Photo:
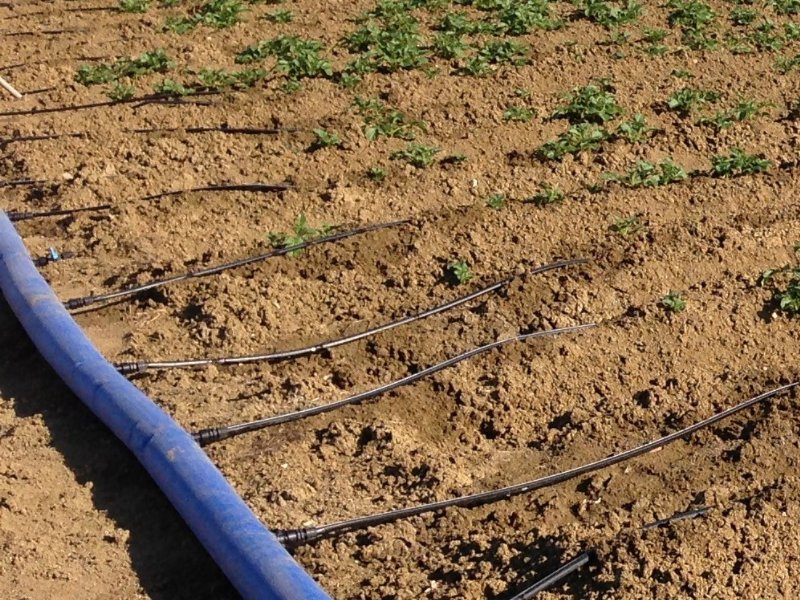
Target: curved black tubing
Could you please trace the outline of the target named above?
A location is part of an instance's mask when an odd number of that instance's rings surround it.
[[[285,255],[306,248],[326,243],[338,241],[354,236],[383,229],[409,224],[411,220],[400,220],[357,228],[306,241],[295,245],[271,250],[261,254],[203,269],[189,272],[129,288],[125,288],[111,292],[71,299],[64,302],[66,309],[75,309],[84,308],[99,303],[104,303],[133,296],[146,291],[160,288],[167,285],[195,278],[205,277],[231,269],[240,267],[259,262],[275,257]],[[135,370],[122,372],[138,372]]]
[[[192,435],[199,445],[204,446],[226,439],[280,424],[290,422],[333,411],[345,406],[357,404],[410,384],[475,356],[511,343],[524,341],[532,338],[553,336],[565,333],[574,332],[594,327],[594,323],[580,325],[516,335],[477,347],[422,370],[391,382],[334,402],[293,412],[229,426],[208,428],[192,433]]]
[[[122,363],[116,365],[122,374],[139,374],[151,369],[195,368],[206,366],[238,365],[258,362],[286,360],[319,353],[369,337],[415,321],[423,319],[444,312],[482,296],[500,289],[512,282],[518,276],[514,275],[462,297],[424,311],[350,335],[317,344],[290,350],[258,354],[235,356],[231,357],[188,359],[168,361],[145,361]],[[576,259],[555,262],[535,268],[527,273],[532,274],[541,273],[555,269],[588,262],[584,259]],[[285,249],[286,252],[291,251],[290,247]]]
[[[455,498],[342,521],[322,526],[281,531],[276,533],[280,541],[286,545],[296,546],[308,543],[317,539],[334,536],[350,531],[362,529],[453,507],[469,508],[495,502],[555,485],[632,459],[658,449],[702,429],[710,426],[758,403],[790,390],[800,385],[798,381],[774,389],[749,399],[680,430],[644,444],[608,457],[570,469],[523,483]]]

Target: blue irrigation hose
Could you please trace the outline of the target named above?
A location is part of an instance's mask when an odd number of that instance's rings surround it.
[[[6,214],[0,210],[0,289],[22,325],[44,358],[72,390],[113,432],[132,451],[238,591],[247,599],[272,600],[321,600],[330,598],[309,575],[296,563],[274,536],[256,517],[191,437],[165,413],[103,358],[66,311],[52,290],[36,269],[23,243]]]

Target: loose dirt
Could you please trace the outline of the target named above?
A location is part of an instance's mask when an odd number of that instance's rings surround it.
[[[583,333],[507,346],[368,403],[212,445],[207,452],[255,512],[274,530],[320,524],[521,482],[597,459],[672,431],[799,376],[798,319],[776,309],[770,289],[757,285],[762,272],[799,261],[793,246],[800,241],[799,123],[787,106],[800,96],[800,70],[776,70],[776,58],[800,53],[797,40],[778,51],[680,50],[680,31],[668,27],[669,8],[647,4],[626,43],[610,43],[611,31],[574,16],[570,3],[554,2],[551,8],[567,27],[513,38],[532,47],[530,65],[497,67],[486,78],[457,75],[447,60],[432,61],[439,72],[368,73],[354,90],[325,78],[303,79],[294,94],[282,91],[280,76],[249,90],[205,97],[206,105],[123,104],[76,111],[0,117],[1,137],[80,132],[84,137],[6,144],[0,160],[1,179],[29,177],[58,182],[57,189],[2,188],[2,208],[31,210],[112,203],[113,211],[18,224],[34,256],[54,246],[77,257],[42,268],[58,295],[65,299],[143,282],[265,251],[269,232],[288,232],[300,213],[315,227],[411,219],[411,223],[161,290],[75,318],[111,361],[159,360],[240,354],[296,347],[352,333],[444,302],[510,275],[519,275],[507,289],[462,308],[315,356],[282,363],[145,373],[134,381],[189,431],[318,405],[393,380],[483,343],[522,331],[593,322],[599,326]],[[297,559],[335,598],[506,598],[584,550],[595,550],[592,566],[543,598],[795,598],[800,592],[798,397],[791,393],[636,461],[541,491],[483,507],[451,510],[325,540],[293,551]],[[5,305],[0,305],[0,589],[3,598],[93,597],[218,598],[236,595],[139,466],[43,365]],[[359,26],[351,20],[375,3],[294,1],[250,5],[242,23],[223,30],[200,27],[185,35],[161,31],[165,17],[180,10],[152,6],[146,14],[65,11],[77,4],[61,0],[46,5],[27,1],[0,8],[0,30],[39,32],[3,38],[0,73],[27,94],[20,102],[0,96],[0,112],[104,102],[106,86],[84,87],[72,79],[83,57],[133,56],[160,46],[182,69],[235,68],[234,58],[246,45],[284,33],[321,40],[336,71],[352,57],[336,42]],[[543,162],[533,152],[570,126],[550,116],[565,92],[607,77],[627,117],[640,112],[657,131],[643,143],[605,142],[600,151]],[[711,156],[739,147],[773,161],[767,173],[728,178],[699,175],[662,187],[630,188],[614,183],[589,191],[605,174],[670,157],[687,171],[707,172]],[[417,141],[442,149],[438,157],[467,157],[422,169],[388,158],[407,142],[383,137],[369,142],[354,97],[379,99],[428,125]],[[683,86],[720,91],[724,98],[704,115],[748,97],[765,103],[765,114],[719,131],[664,108],[667,97]],[[278,194],[198,193],[142,202],[145,195],[220,182],[293,182],[294,189]],[[189,134],[183,128],[216,125],[286,128],[278,135]],[[708,516],[642,532],[642,525],[697,505],[712,507]],[[666,54],[649,56],[638,41],[647,27],[669,29]],[[541,207],[527,201],[544,183],[566,192],[564,202]],[[582,258],[590,263],[535,276],[525,271],[558,258]],[[314,127],[339,133],[342,147],[312,150]],[[446,269],[456,260],[468,261],[473,279],[455,286]],[[505,121],[506,107],[523,104],[537,110],[530,122]],[[672,290],[686,299],[686,310],[672,314],[660,302]],[[293,11],[293,22],[278,25],[258,17],[280,8]],[[148,75],[133,82],[142,95],[166,75]],[[635,215],[638,228],[626,235],[614,230],[615,222]],[[762,9],[780,29],[798,19]],[[495,192],[507,198],[499,211],[485,204]],[[730,4],[709,2],[725,24]],[[132,128],[180,128],[178,132],[132,133]],[[375,183],[365,173],[380,165],[386,180]],[[41,31],[76,27],[83,32],[53,35]],[[436,20],[417,8],[423,24]]]

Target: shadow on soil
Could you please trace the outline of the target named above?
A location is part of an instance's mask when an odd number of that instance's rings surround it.
[[[130,532],[128,551],[142,588],[153,599],[226,599],[239,597],[227,580],[134,457],[68,389],[40,356],[17,322],[5,301],[0,296],[0,348],[4,349],[0,367],[0,396],[14,399],[14,408],[19,418],[41,415],[51,435],[53,445],[60,453],[80,484],[93,483],[93,503],[97,509],[107,514],[118,526]]]

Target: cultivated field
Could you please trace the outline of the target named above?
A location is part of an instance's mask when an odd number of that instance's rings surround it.
[[[505,344],[362,403],[209,444],[208,454],[261,519],[274,530],[310,527],[525,482],[600,459],[666,435],[800,376],[800,1],[427,0],[277,1],[16,0],[0,6],[0,74],[26,95],[0,95],[0,208],[28,212],[101,206],[96,210],[18,223],[34,257],[53,247],[75,255],[41,268],[63,300],[135,286],[275,250],[282,256],[77,309],[76,319],[111,362],[124,363],[244,356],[301,348],[368,330],[505,282],[468,303],[333,348],[315,349],[290,359],[192,368],[143,368],[129,377],[189,431],[246,422],[333,402],[413,374],[486,343],[523,333],[587,324],[595,327]],[[318,540],[291,550],[297,559],[336,599],[508,599],[563,563],[589,550],[590,564],[537,598],[794,598],[800,596],[800,419],[793,389],[639,458],[532,492],[471,508],[452,508]],[[6,598],[88,597],[217,598],[236,595],[131,457],[43,366],[4,304],[0,304],[0,596]],[[281,249],[379,223],[389,225],[287,253]],[[703,515],[643,531],[643,526],[698,507]],[[534,267],[573,258],[580,261],[537,274]],[[256,189],[218,189],[257,182]]]

